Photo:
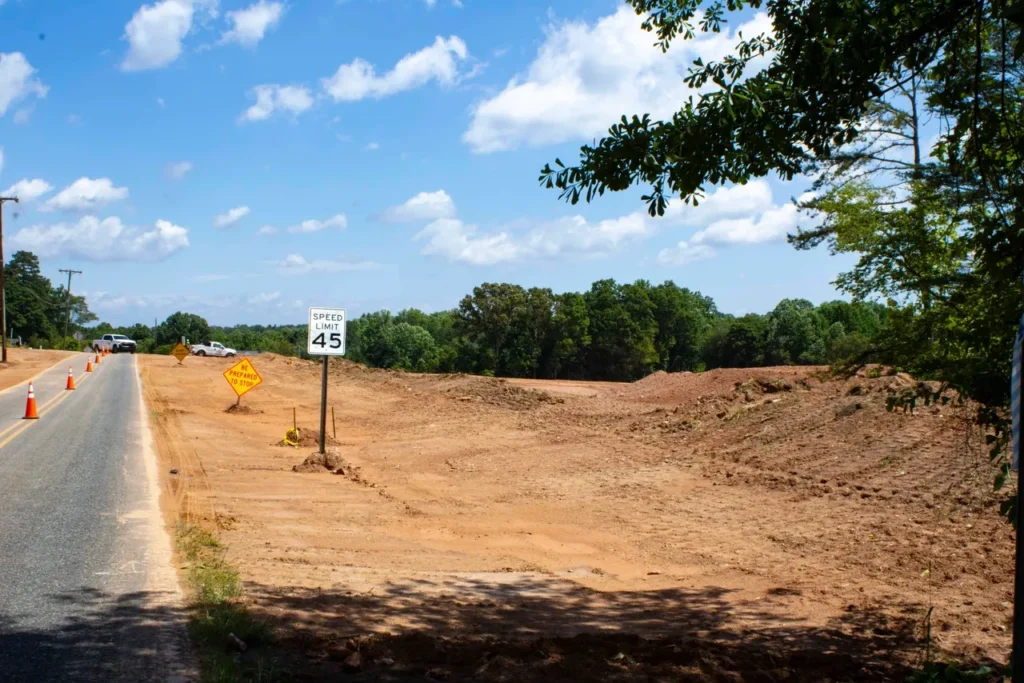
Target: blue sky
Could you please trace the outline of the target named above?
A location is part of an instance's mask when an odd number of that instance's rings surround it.
[[[800,218],[788,203],[809,184],[765,179],[743,187],[715,189],[698,209],[676,205],[663,219],[648,219],[638,189],[572,208],[536,184],[539,168],[556,157],[569,160],[625,112],[668,116],[688,93],[680,80],[693,57],[719,58],[736,43],[735,31],[678,45],[663,56],[626,5],[608,0],[494,2],[481,0],[241,0],[178,0],[72,3],[65,0],[0,0],[0,191],[10,188],[24,201],[4,206],[4,255],[23,247],[40,255],[45,274],[58,281],[60,267],[83,270],[72,285],[103,319],[116,323],[148,322],[180,309],[199,313],[218,324],[303,322],[307,305],[347,307],[352,315],[381,308],[448,309],[481,281],[503,281],[579,292],[598,279],[673,281],[714,297],[723,312],[765,312],[783,297],[805,297],[817,302],[837,297],[829,282],[850,263],[823,251],[797,252],[784,242]],[[762,15],[746,14],[744,35],[768,27]]]

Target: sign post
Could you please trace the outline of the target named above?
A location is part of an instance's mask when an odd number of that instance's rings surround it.
[[[310,307],[309,312],[309,321],[307,339],[307,352],[311,355],[321,355],[323,359],[321,390],[321,404],[319,446],[319,453],[324,455],[326,442],[326,424],[328,377],[328,362],[330,356],[343,356],[345,352],[346,326],[346,313],[344,309]]]
[[[1021,497],[1024,490],[1024,469],[1020,462],[1024,429],[1022,425],[1022,403],[1024,399],[1024,322],[1024,314],[1022,314],[1015,341],[1011,375],[1011,435],[1010,444],[1012,469],[1017,471],[1017,496],[1015,550],[1015,579],[1012,653],[1011,659],[1014,683],[1021,683],[1024,679],[1024,599],[1024,540],[1020,537],[1024,530],[1024,502]]]

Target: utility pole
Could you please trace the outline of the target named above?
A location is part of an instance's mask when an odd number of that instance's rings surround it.
[[[3,203],[7,201],[13,201],[18,204],[20,200],[16,197],[0,197],[0,316],[3,328],[0,335],[2,338],[2,357],[0,357],[0,362],[7,363],[7,340],[6,317],[4,271],[5,260],[3,256],[2,239],[2,211]]]
[[[59,269],[59,272],[68,274],[67,301],[67,306],[66,319],[64,331],[64,336],[61,344],[62,348],[61,350],[66,350],[63,348],[66,344],[66,340],[68,335],[68,328],[70,317],[71,293],[71,279],[73,274],[82,274],[82,271],[66,269]]]

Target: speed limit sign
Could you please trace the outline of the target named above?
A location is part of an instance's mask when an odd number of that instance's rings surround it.
[[[309,308],[309,318],[307,352],[311,355],[328,356],[340,356],[345,354],[346,321],[346,313],[344,309],[324,308]]]

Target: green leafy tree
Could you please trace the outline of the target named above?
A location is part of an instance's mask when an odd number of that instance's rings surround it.
[[[23,338],[48,339],[55,331],[51,317],[52,295],[52,287],[49,279],[42,275],[38,258],[29,251],[16,251],[4,267],[7,321],[7,332]]]
[[[654,305],[657,330],[655,337],[655,346],[658,357],[658,368],[669,371],[696,370],[700,362],[701,349],[710,330],[710,323],[715,310],[713,302],[706,297],[677,286],[670,280],[651,289],[651,299]]]
[[[558,377],[564,376],[572,379],[585,379],[586,361],[592,341],[590,333],[590,321],[585,297],[577,293],[566,293],[556,297],[552,322],[554,345],[552,352],[552,375]]]
[[[754,314],[749,314],[739,318],[724,316],[714,321],[706,342],[701,352],[707,368],[728,367],[756,367],[765,365],[765,342],[767,334],[765,317]]]
[[[170,315],[164,322],[160,324],[157,330],[156,340],[159,345],[175,344],[183,337],[187,338],[190,343],[201,343],[207,341],[210,336],[210,328],[206,320],[199,315],[181,312],[177,312]]]
[[[421,327],[404,322],[399,322],[388,326],[385,336],[386,347],[382,367],[421,372],[432,372],[437,366],[437,348],[433,338],[427,330]]]
[[[502,283],[485,283],[473,289],[473,293],[463,298],[459,304],[458,315],[460,329],[469,338],[488,350],[489,360],[482,369],[489,369],[499,375],[504,374],[505,346],[510,337],[515,331],[514,326],[526,318],[528,293],[520,286]]]

